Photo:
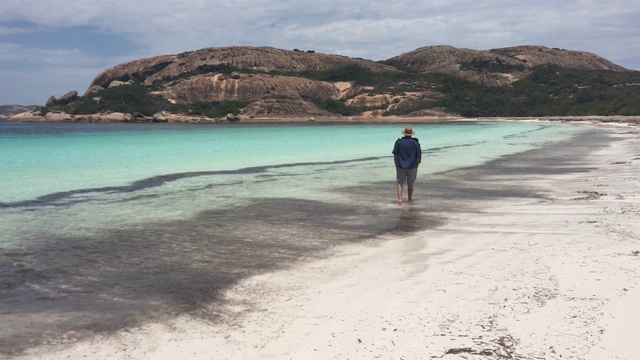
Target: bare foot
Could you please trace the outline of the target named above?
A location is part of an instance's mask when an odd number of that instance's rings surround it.
[[[402,201],[400,198],[398,201],[399,206],[400,205],[402,205]]]

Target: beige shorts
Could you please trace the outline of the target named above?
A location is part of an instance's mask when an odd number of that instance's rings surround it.
[[[404,184],[405,182],[410,185],[412,185],[415,181],[417,176],[417,172],[418,168],[406,169],[402,169],[398,167],[396,167],[397,178],[397,182],[400,184]]]

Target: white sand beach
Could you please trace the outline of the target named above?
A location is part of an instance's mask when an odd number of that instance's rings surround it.
[[[640,139],[638,126],[602,126],[620,139],[589,157],[590,171],[529,176],[508,174],[493,179],[536,189],[546,195],[545,199],[499,199],[475,211],[441,215],[451,217],[446,225],[404,237],[390,237],[333,249],[324,259],[296,265],[285,270],[252,277],[225,292],[226,306],[207,309],[218,318],[210,322],[185,316],[170,323],[152,324],[90,339],[31,350],[15,359],[406,359],[640,359],[640,183]],[[420,185],[416,185],[416,201],[430,201],[420,197]],[[410,203],[397,211],[410,210]]]

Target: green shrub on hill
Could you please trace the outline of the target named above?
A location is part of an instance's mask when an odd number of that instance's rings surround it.
[[[141,85],[125,85],[116,87],[109,88],[81,98],[77,101],[68,105],[60,107],[52,107],[49,109],[58,109],[66,111],[72,114],[89,114],[112,111],[110,112],[139,113],[148,116],[166,108],[169,103],[165,99],[160,96],[154,95],[150,95],[148,89]]]
[[[409,67],[405,65],[399,61],[394,59],[387,59],[389,60],[378,61],[378,63],[391,66],[396,68],[397,69],[407,73],[420,73],[419,71],[413,68]]]
[[[445,95],[438,101],[425,108],[444,108],[448,111],[470,117],[493,116],[548,116],[571,115],[640,115],[640,72],[621,72],[597,70],[570,69],[554,65],[545,65],[532,68],[530,76],[507,87],[487,87],[451,76],[443,74],[408,73],[406,67],[393,61],[384,61],[412,76],[415,81],[422,81],[432,84],[433,88]],[[463,68],[484,72],[502,72],[523,71],[525,66],[512,66],[499,62],[478,60],[462,64]],[[371,84],[387,86],[384,82],[379,80],[385,76],[370,79]],[[396,76],[394,80],[401,81],[403,75]],[[403,110],[396,114],[408,113],[411,111]]]
[[[420,73],[402,66],[401,64],[396,61],[389,60],[382,63],[396,67],[403,71],[397,72],[375,72],[367,68],[357,65],[353,65],[321,71],[308,71],[296,73],[282,73],[282,75],[304,77],[312,80],[332,82],[345,81],[352,82],[357,86],[365,86],[373,88],[372,93],[388,93],[395,94],[407,91],[413,91],[428,90],[444,84],[456,84],[467,83],[464,81],[449,75]]]
[[[269,72],[274,74],[303,77],[314,80],[331,82],[346,81],[353,82],[355,86],[366,87],[370,94],[400,94],[419,91],[435,91],[443,95],[439,100],[419,108],[399,110],[393,114],[401,115],[424,109],[441,108],[448,112],[470,117],[510,116],[514,117],[535,116],[584,115],[640,115],[640,72],[622,72],[595,70],[570,69],[552,65],[537,66],[529,69],[531,75],[506,87],[487,87],[446,74],[422,73],[407,68],[395,61],[383,62],[402,71],[394,72],[376,72],[361,66],[353,65],[322,71],[312,71],[283,73]],[[103,112],[114,112],[137,113],[149,116],[162,110],[211,117],[222,117],[229,113],[237,114],[248,104],[234,101],[212,102],[201,102],[190,104],[172,104],[160,96],[150,94],[152,88],[163,87],[162,82],[150,87],[139,85],[126,85],[107,89],[81,98],[66,106],[51,106],[45,110],[60,110],[75,114],[87,114]],[[318,107],[330,112],[347,116],[357,115],[368,109],[347,106],[344,101],[332,100],[322,101],[310,98]],[[228,64],[202,65],[187,76],[212,72],[228,74],[255,72],[238,69]],[[520,70],[490,61],[473,61],[465,65],[471,69],[494,72]],[[271,94],[264,97],[279,97]]]
[[[343,102],[337,100],[329,99],[327,100],[319,100],[314,102],[318,108],[337,114],[345,116],[353,116],[361,114],[363,110],[353,107],[347,105]]]
[[[216,118],[223,117],[230,113],[235,115],[240,113],[242,108],[247,105],[247,103],[235,101],[217,101],[215,102],[199,102],[188,104],[173,104],[166,110],[173,112],[178,112],[193,115],[203,116],[211,118]]]
[[[347,66],[320,71],[285,72],[269,72],[275,75],[293,76],[306,78],[311,80],[333,82],[347,81],[362,84],[366,83],[368,78],[376,75],[370,69],[356,65],[349,65]]]
[[[149,88],[141,85],[125,85],[106,89],[81,98],[77,101],[65,106],[53,106],[45,109],[46,111],[55,110],[65,111],[71,114],[91,114],[105,112],[119,112],[151,116],[157,112],[164,111],[211,117],[223,117],[229,113],[238,114],[242,108],[247,104],[235,101],[207,102],[198,102],[190,104],[172,104],[159,95],[152,95]]]
[[[187,78],[198,75],[211,74],[223,74],[229,76],[235,73],[264,73],[264,71],[257,71],[246,69],[241,69],[227,63],[223,63],[219,64],[205,64],[197,66],[196,68],[190,71],[181,73],[179,76],[167,76],[163,77],[161,81],[156,82],[155,87],[165,82],[169,82],[174,80]]]
[[[631,85],[640,83],[639,73],[626,73],[567,69],[556,66],[542,66],[533,68],[530,76],[507,87],[487,87],[446,74],[432,74],[409,72],[399,64],[388,60],[387,65],[395,66],[404,72],[392,73],[377,73],[365,68],[355,65],[325,71],[296,73],[296,75],[316,80],[327,81],[351,81],[356,85],[373,87],[372,93],[401,93],[406,91],[435,90],[445,95],[442,99],[422,108],[406,109],[393,113],[398,115],[407,114],[413,111],[438,107],[469,117],[496,116],[543,116],[566,115],[635,115],[640,114],[639,106],[640,86]],[[473,69],[491,72],[523,71],[525,66],[515,66],[489,61],[476,61],[469,64]],[[336,101],[315,102],[320,108],[343,115],[353,115],[368,109],[357,109]]]
[[[492,60],[474,59],[469,62],[463,62],[459,65],[461,70],[472,70],[480,72],[489,73],[504,73],[521,72],[525,70],[526,68],[524,64],[513,65],[505,63],[504,61],[497,57]]]
[[[374,107],[362,107],[348,106],[344,101],[329,99],[327,100],[319,100],[314,102],[319,108],[333,113],[345,116],[354,116],[362,114],[365,111],[386,108],[386,106]]]
[[[533,67],[531,76],[506,87],[475,87],[450,89],[442,99],[433,105],[439,107],[445,107],[450,111],[469,117],[488,116],[552,116],[567,115],[571,116],[588,115],[640,115],[640,73],[570,69],[549,65]]]

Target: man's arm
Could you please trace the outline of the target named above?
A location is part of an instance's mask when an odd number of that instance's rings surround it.
[[[399,139],[394,143],[394,147],[392,153],[394,156],[394,162],[397,169],[398,166],[398,154],[397,156],[398,150],[398,143]]]

